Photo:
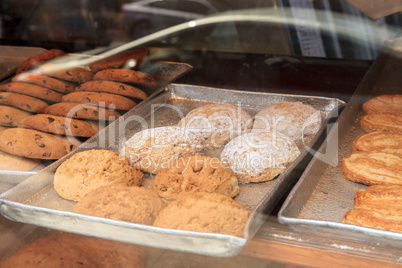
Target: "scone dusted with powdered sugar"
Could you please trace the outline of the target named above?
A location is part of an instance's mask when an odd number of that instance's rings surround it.
[[[240,108],[230,104],[224,104],[216,103],[199,107],[191,111],[179,122],[179,126],[187,129],[193,132],[200,133],[204,138],[206,147],[211,148],[217,148],[223,146],[232,139],[244,133],[251,131],[253,121],[250,115],[245,111]]]
[[[125,156],[133,166],[137,167],[144,172],[156,174],[162,168],[168,168],[176,160],[183,157],[196,154],[201,152],[204,146],[204,140],[202,136],[198,134],[177,126],[167,126],[163,127],[146,129],[137,133],[124,143],[124,145],[121,151],[121,155]]]
[[[253,127],[253,131],[266,130],[287,136],[293,140],[306,140],[306,138],[310,138],[317,133],[322,123],[320,111],[317,110],[311,106],[298,102],[280,102],[269,105],[256,114]]]
[[[294,141],[285,136],[265,131],[258,131],[244,134],[234,139],[227,144],[223,150],[220,157],[223,162],[228,164],[238,178],[240,183],[261,182],[271,180],[284,171],[298,156],[300,152]]]

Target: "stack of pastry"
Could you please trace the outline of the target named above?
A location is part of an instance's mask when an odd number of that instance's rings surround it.
[[[363,104],[363,115],[360,120],[360,124],[363,130],[368,133],[358,137],[353,141],[352,150],[352,154],[342,159],[341,164],[341,170],[344,177],[354,182],[371,186],[358,192],[355,197],[355,208],[345,214],[342,222],[383,229],[397,231],[402,231],[402,212],[399,206],[401,204],[402,182],[402,104],[402,95],[382,95],[368,101]],[[367,198],[367,195],[371,197],[375,196],[375,202]]]

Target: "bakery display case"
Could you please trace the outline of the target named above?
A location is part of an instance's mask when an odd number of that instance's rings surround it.
[[[401,231],[346,223],[342,217],[356,206],[355,193],[371,185],[351,180],[341,168],[343,158],[355,152],[354,141],[368,130],[361,127],[362,105],[379,96],[396,96],[385,108],[396,112],[396,119],[389,124],[398,137],[401,92],[398,73],[402,61],[397,8],[383,11],[379,17],[353,1],[274,1],[246,3],[222,1],[184,1],[181,6],[175,1],[148,1],[101,3],[96,7],[89,1],[62,5],[65,9],[57,19],[52,13],[41,15],[54,9],[56,1],[20,2],[27,9],[16,14],[12,2],[1,5],[2,11],[0,102],[4,113],[0,147],[4,161],[0,170],[0,265],[32,267],[74,265],[93,267],[250,267],[287,267],[291,265],[307,267],[397,267],[401,265]],[[266,108],[290,103],[310,107],[318,116],[306,116],[290,107],[279,120],[293,116],[305,121],[292,123],[284,128],[269,121],[262,129],[255,126]],[[241,130],[226,126],[222,119],[230,116],[223,112],[214,117],[204,114],[192,127],[184,121],[191,112],[223,104],[236,108],[235,116],[247,116]],[[387,211],[381,208],[380,221],[393,216],[386,224],[400,226],[400,192],[398,187]],[[249,168],[242,169],[249,159],[268,159],[266,153],[262,157],[253,137],[260,134],[263,146],[268,144],[269,161],[285,161],[280,171],[261,161]],[[36,111],[24,109],[24,96],[42,100],[47,107]],[[198,156],[217,161],[221,167],[198,167],[196,162],[184,162]],[[91,134],[83,134],[68,128],[85,122],[91,125]],[[393,186],[401,180],[400,162],[391,166]],[[58,101],[48,99],[34,85],[60,94]],[[231,179],[231,194],[223,188],[222,166]],[[67,23],[73,15],[86,35],[71,35],[77,25]],[[24,119],[9,119],[10,108],[25,111]],[[144,197],[130,196],[128,188],[144,188]],[[400,147],[394,145],[390,158],[400,159]],[[63,189],[82,189],[81,196],[66,194]],[[53,86],[55,81],[71,86],[62,92]],[[107,180],[125,181],[127,173],[139,175],[136,179],[130,178],[122,184]],[[180,131],[179,139],[172,138],[178,133],[157,135],[161,131]],[[299,122],[302,130],[296,134],[289,132]],[[282,160],[290,148],[295,148],[289,160]],[[210,190],[216,178],[222,185]],[[86,210],[77,210],[87,197],[86,204]],[[34,143],[40,149],[26,153]],[[68,147],[62,140],[53,141],[53,136],[69,141]],[[68,148],[60,157],[58,146]],[[7,101],[13,94],[21,98],[15,101]],[[80,114],[80,110],[91,113],[95,118]],[[62,54],[45,58],[58,49]],[[36,167],[30,168],[25,160],[33,161]],[[141,221],[137,217],[149,217],[151,221]],[[22,71],[23,64],[35,64]],[[170,210],[173,216],[162,219]],[[208,7],[204,14],[199,14],[203,7]],[[149,164],[159,167],[149,170]],[[57,123],[63,127],[51,127]]]

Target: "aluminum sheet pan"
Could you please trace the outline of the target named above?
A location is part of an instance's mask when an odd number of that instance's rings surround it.
[[[372,98],[384,94],[402,94],[401,86],[402,80],[400,73],[402,66],[402,52],[397,52],[393,48],[397,40],[393,40],[373,64],[363,79],[350,101],[341,114],[326,140],[303,174],[297,184],[292,190],[278,214],[278,218],[281,223],[286,224],[295,231],[308,234],[348,240],[368,245],[372,244],[398,248],[402,248],[402,233],[383,230],[342,223],[342,217],[349,210],[353,208],[353,197],[358,190],[367,187],[361,184],[352,182],[343,177],[340,170],[340,162],[342,158],[350,154],[353,140],[364,132],[359,125],[362,104]]]
[[[321,111],[324,123],[319,132],[310,143],[308,149],[320,141],[321,134],[326,134],[328,121],[337,117],[340,108],[344,106],[343,102],[333,98],[248,92],[184,85],[172,84],[156,94],[154,98],[146,100],[101,131],[74,151],[0,196],[0,210],[3,215],[11,220],[34,224],[45,227],[125,242],[148,246],[215,256],[233,256],[239,253],[248,240],[252,238],[267,217],[266,213],[271,211],[287,190],[294,184],[296,179],[311,159],[311,155],[307,149],[303,149],[301,154],[287,170],[272,181],[240,185],[240,195],[235,199],[247,207],[251,215],[245,228],[245,237],[241,238],[228,235],[193,232],[189,231],[172,230],[143,225],[72,213],[74,202],[63,199],[54,191],[53,184],[54,173],[58,166],[70,156],[80,151],[96,148],[105,148],[119,153],[122,144],[134,134],[146,128],[173,125],[177,124],[181,118],[191,110],[202,105],[213,103],[229,103],[237,105],[252,115],[270,104],[282,101],[301,101],[312,106]],[[150,187],[153,178],[148,174],[144,174],[144,187]],[[221,149],[209,150],[209,155],[218,156]]]
[[[152,98],[152,94],[163,88],[181,77],[193,69],[191,65],[184,63],[169,62],[163,61],[158,62],[153,62],[149,64],[144,65],[143,68],[146,71],[150,73],[155,77],[158,82],[158,87],[153,89],[149,89],[145,90],[149,96],[148,98]],[[17,184],[31,176],[36,173],[55,161],[43,160],[36,168],[30,171],[16,171],[0,170],[0,187],[2,183],[11,184]],[[99,56],[94,56],[79,54],[70,54],[68,59],[78,59],[98,57]]]

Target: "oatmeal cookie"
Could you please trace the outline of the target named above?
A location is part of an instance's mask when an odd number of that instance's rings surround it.
[[[157,194],[151,190],[144,187],[133,186],[129,187],[125,184],[119,183],[115,183],[115,184],[103,186],[95,189],[81,197],[74,209],[74,212],[99,217],[103,217],[115,220],[123,221],[141,224],[152,225],[156,217],[164,207],[164,204]]]
[[[170,169],[161,169],[155,177],[153,181],[152,189],[167,203],[176,199],[180,193],[189,192],[206,192],[210,193],[214,192],[224,194],[232,198],[236,196],[240,193],[240,190],[237,177],[229,167],[218,159],[207,156],[199,155],[180,158]]]
[[[240,237],[244,237],[244,228],[249,215],[248,210],[242,205],[226,195],[215,193],[207,193],[197,192],[195,193],[185,193],[180,195],[179,198],[172,202],[164,209],[157,216],[153,225],[158,227],[201,232],[226,234]]]
[[[142,182],[143,174],[136,167],[131,167],[128,161],[124,159],[122,159],[118,153],[106,150],[100,150],[94,149],[92,150],[83,151],[73,155],[59,166],[56,171],[54,178],[54,187],[57,193],[64,198],[75,201],[79,201],[82,196],[96,188],[114,183],[122,183],[128,186],[139,186]]]

